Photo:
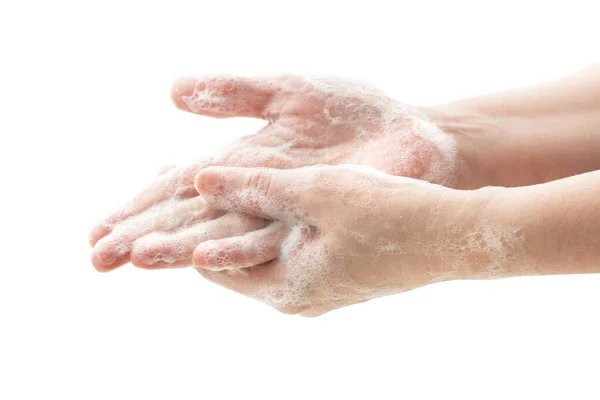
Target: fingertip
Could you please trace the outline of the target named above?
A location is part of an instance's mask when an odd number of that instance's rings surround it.
[[[111,233],[111,228],[105,225],[101,224],[94,226],[88,235],[88,240],[91,247],[95,246],[99,240]]]
[[[220,249],[215,245],[222,240],[207,240],[207,241],[200,243],[195,249],[192,255],[192,260],[195,267],[207,269],[212,268],[218,268],[222,266],[222,261],[218,259],[224,254],[219,251]]]
[[[198,78],[188,77],[180,77],[173,81],[171,88],[171,98],[176,107],[184,111],[193,112],[189,105],[188,99],[193,96],[197,86],[198,82]]]
[[[155,262],[156,255],[156,251],[149,247],[136,245],[138,244],[134,242],[131,252],[130,257],[130,261],[135,267],[143,269],[152,269]]]
[[[201,244],[195,248],[193,253],[192,256],[192,260],[195,267],[197,267],[202,268],[207,266],[207,260],[205,256],[205,252],[203,248],[204,246]]]
[[[106,258],[100,253],[96,252],[93,252],[91,257],[91,261],[94,268],[99,272],[106,273],[104,272],[109,272],[115,269],[117,267],[113,267],[111,262],[107,262]]]
[[[110,241],[103,240],[95,246],[92,252],[91,259],[92,264],[97,271],[102,272],[109,272],[129,262],[130,254],[130,247],[126,245],[124,246],[116,246]]]

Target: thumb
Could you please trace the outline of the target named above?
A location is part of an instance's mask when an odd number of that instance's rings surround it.
[[[270,219],[289,221],[302,221],[310,223],[314,220],[315,210],[310,198],[306,173],[310,174],[309,169],[284,170],[261,168],[212,167],[202,170],[196,177],[196,190],[216,207],[228,211],[238,212]]]
[[[174,103],[180,109],[202,115],[219,118],[230,117],[250,117],[264,119],[269,119],[268,108],[274,96],[282,90],[277,79],[236,77],[237,76],[208,76],[199,78],[189,77],[178,78],[172,85],[171,96]]]

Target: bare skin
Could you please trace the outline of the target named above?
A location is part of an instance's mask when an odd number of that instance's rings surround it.
[[[445,131],[454,133],[463,158],[468,164],[471,178],[469,188],[488,186],[526,186],[550,181],[600,169],[600,65],[595,65],[564,78],[529,88],[515,90],[463,100],[427,109],[426,113]]]
[[[283,312],[312,316],[377,297],[405,291],[435,282],[457,279],[484,279],[525,275],[559,274],[600,272],[600,171],[529,187],[483,189],[470,191],[456,190],[411,179],[386,175],[378,171],[347,166],[316,166],[292,170],[254,169],[217,167],[205,169],[199,176],[197,186],[200,193],[219,208],[280,221],[290,227],[291,232],[284,242],[272,242],[264,249],[253,239],[229,238],[201,243],[194,253],[194,260],[201,274],[220,285],[265,302]],[[230,265],[243,265],[247,267],[232,270]]]
[[[433,108],[424,108],[410,114],[413,124],[401,118],[400,129],[388,129],[388,124],[373,124],[373,115],[383,114],[372,110],[393,109],[405,119],[407,108],[389,106],[390,99],[371,101],[382,94],[372,91],[363,98],[363,87],[351,85],[362,95],[348,95],[349,90],[323,90],[319,93],[345,93],[328,110],[328,116],[344,115],[335,111],[363,102],[380,106],[363,113],[354,111],[341,119],[343,128],[338,130],[339,117],[333,126],[328,126],[320,100],[337,96],[311,96],[299,89],[308,85],[292,77],[292,84],[284,89],[267,84],[274,92],[250,92],[225,79],[223,86],[212,91],[212,100],[184,81],[175,86],[174,101],[182,109],[213,117],[246,116],[261,117],[271,121],[260,133],[241,139],[236,147],[226,156],[188,168],[175,168],[163,175],[132,204],[96,227],[90,236],[94,248],[93,261],[97,269],[104,271],[113,269],[129,261],[142,268],[162,268],[189,265],[194,248],[199,244],[195,257],[199,267],[215,267],[202,253],[212,241],[233,237],[241,243],[252,237],[256,248],[269,248],[269,243],[280,244],[287,234],[287,226],[272,224],[261,218],[253,218],[208,207],[193,189],[194,175],[208,165],[260,166],[289,168],[320,163],[333,164],[347,163],[372,165],[388,173],[425,179],[457,188],[476,188],[489,185],[517,186],[535,184],[600,168],[599,68],[595,67],[548,85],[458,102]],[[428,135],[414,134],[414,115],[421,117],[420,121],[434,121],[454,143],[455,156],[451,162]],[[227,269],[246,268],[275,260],[279,252],[273,245],[267,258],[264,252],[252,259],[243,258],[236,264],[235,257],[227,259]],[[476,265],[489,265],[484,254],[460,269],[471,273],[460,273],[461,277],[485,277],[486,271],[479,273]],[[522,273],[539,273],[534,269],[521,265]],[[406,153],[401,157],[388,156],[390,150]],[[155,204],[169,204],[157,212]],[[499,266],[490,264],[492,272],[498,273]],[[511,263],[507,258],[499,260],[503,266]],[[348,87],[340,83],[331,83],[336,87]],[[249,83],[242,78],[242,87]]]
[[[466,213],[461,209],[467,201],[472,205],[468,210],[483,209],[485,202],[470,201],[472,192],[455,190],[418,180],[387,175],[373,168],[343,165],[339,166],[315,166],[289,170],[214,167],[203,170],[198,177],[197,187],[202,196],[219,209],[275,220],[274,230],[286,227],[289,235],[263,243],[249,236],[203,242],[194,253],[194,262],[203,276],[219,284],[248,296],[261,300],[283,312],[314,315],[376,297],[408,290],[437,281],[456,279],[464,254],[454,251],[452,260],[443,256],[454,246],[455,251],[464,232],[453,232],[439,227],[456,226],[454,222]],[[475,223],[462,218],[463,226]]]
[[[204,209],[204,203],[194,188],[194,177],[203,168],[212,165],[283,168],[294,168],[307,165],[347,163],[369,165],[391,174],[413,177],[451,186],[461,186],[459,167],[461,161],[456,153],[455,142],[450,136],[442,132],[421,113],[399,103],[364,85],[338,80],[311,80],[295,77],[286,76],[271,78],[218,77],[180,80],[173,85],[173,100],[177,106],[186,111],[217,118],[240,116],[266,119],[269,123],[256,134],[241,138],[227,154],[189,167],[173,168],[158,177],[155,183],[135,198],[132,203],[96,226],[89,236],[93,247],[92,262],[99,271],[109,271],[130,261],[141,268],[166,268],[190,266],[193,249],[203,241],[244,234],[266,226],[267,221]]]

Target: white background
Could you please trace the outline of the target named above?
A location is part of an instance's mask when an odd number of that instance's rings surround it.
[[[262,123],[248,120],[216,121],[176,111],[167,95],[171,81],[180,74],[205,73],[267,74],[284,72],[349,76],[372,82],[403,102],[424,105],[539,82],[572,72],[599,60],[600,27],[593,3],[559,2],[478,2],[276,1],[1,1],[0,5],[0,144],[2,264],[0,268],[0,399],[229,399],[458,398],[465,399],[600,398],[600,275],[445,283],[343,309],[315,319],[287,316],[203,280],[193,269],[150,272],[127,266],[107,275],[95,272],[89,261],[88,228],[145,185],[162,165],[198,159],[237,136],[255,131]]]

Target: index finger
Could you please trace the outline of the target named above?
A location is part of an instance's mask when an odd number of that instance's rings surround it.
[[[228,211],[233,211],[260,217],[285,221],[296,222],[300,221],[314,224],[318,210],[317,204],[311,196],[313,185],[315,170],[311,168],[302,168],[290,170],[263,168],[211,167],[201,171],[196,180],[196,188],[214,207]]]

